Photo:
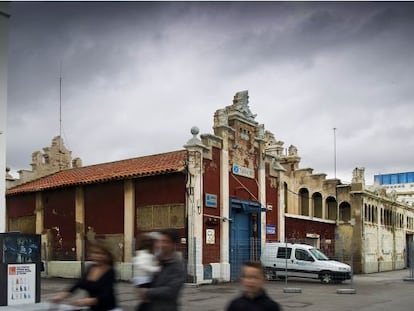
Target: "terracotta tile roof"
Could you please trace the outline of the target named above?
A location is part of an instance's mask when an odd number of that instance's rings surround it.
[[[135,158],[112,162],[93,165],[65,170],[16,186],[7,190],[5,195],[11,195],[30,192],[35,192],[47,189],[84,184],[88,184],[122,179],[164,174],[183,171],[185,168],[185,162],[187,153],[186,150],[181,150],[172,152]]]

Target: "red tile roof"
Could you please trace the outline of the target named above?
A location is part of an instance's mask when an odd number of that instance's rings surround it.
[[[158,175],[183,171],[185,167],[186,156],[187,154],[186,150],[182,150],[172,152],[135,158],[112,162],[64,170],[11,188],[6,191],[6,195],[13,195],[21,193],[34,192],[54,188],[84,184],[88,184],[129,178],[134,178],[153,175]]]

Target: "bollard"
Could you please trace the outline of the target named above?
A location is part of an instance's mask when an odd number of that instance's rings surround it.
[[[336,292],[338,294],[356,294],[356,290],[352,288],[348,288],[350,289],[337,289]]]
[[[285,293],[302,293],[302,289],[300,288],[284,288],[283,291]]]

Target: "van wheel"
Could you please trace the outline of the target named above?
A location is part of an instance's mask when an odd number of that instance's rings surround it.
[[[328,284],[333,282],[333,278],[331,272],[327,271],[323,271],[322,273],[321,271],[320,278],[321,282],[325,284]]]
[[[276,276],[274,271],[272,270],[274,269],[269,268],[265,268],[265,276],[268,281],[271,281],[275,279],[275,275]]]

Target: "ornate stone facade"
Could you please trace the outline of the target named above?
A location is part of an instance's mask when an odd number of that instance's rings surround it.
[[[59,171],[83,166],[80,158],[76,158],[72,160],[72,152],[65,147],[63,140],[60,136],[55,136],[52,140],[51,146],[43,148],[43,151],[36,151],[32,153],[32,170],[19,170],[19,179],[13,179],[9,172],[6,177],[7,181],[7,189],[42,177]]]
[[[404,268],[407,250],[406,242],[414,239],[414,211],[412,207],[395,201],[394,197],[387,195],[383,188],[365,186],[364,168],[355,168],[351,184],[344,184],[338,179],[327,179],[325,173],[314,173],[313,168],[300,168],[301,157],[298,148],[291,144],[287,149],[263,124],[259,124],[250,110],[248,91],[242,91],[235,94],[232,104],[216,111],[214,115],[214,134],[202,134],[198,139],[199,131],[196,127],[191,129],[192,136],[185,145],[179,156],[179,169],[173,174],[159,171],[155,164],[151,177],[125,175],[111,181],[98,179],[88,184],[77,183],[76,189],[70,184],[64,184],[58,189],[41,189],[29,196],[24,193],[14,193],[9,189],[10,206],[16,211],[24,211],[27,221],[35,224],[38,233],[60,221],[62,228],[70,229],[68,219],[76,222],[76,232],[67,232],[76,243],[76,259],[81,261],[85,229],[94,228],[94,234],[109,236],[118,242],[123,236],[124,261],[125,267],[130,261],[132,242],[140,230],[158,229],[179,222],[183,240],[183,248],[188,263],[187,270],[197,283],[210,279],[229,281],[240,272],[238,265],[246,259],[259,258],[261,246],[267,241],[281,241],[304,242],[320,248],[330,256],[337,256],[339,260],[352,264],[355,272],[372,272]],[[61,137],[54,137],[51,146],[32,154],[32,171],[20,171],[20,183],[60,171],[61,176],[71,171],[63,171],[80,165],[80,159],[71,160],[71,152],[65,148]],[[168,220],[173,210],[182,222]],[[101,216],[105,212],[104,222],[96,219],[97,210]],[[252,248],[251,240],[258,244]]]

